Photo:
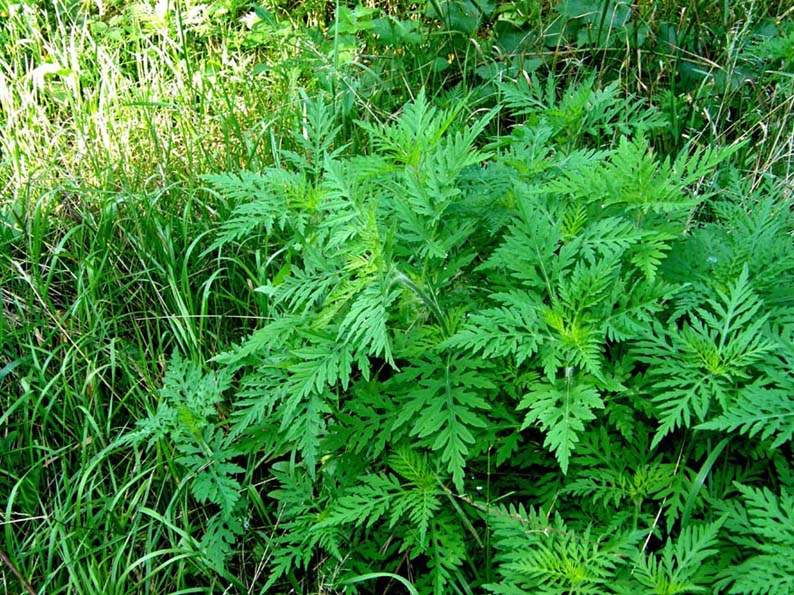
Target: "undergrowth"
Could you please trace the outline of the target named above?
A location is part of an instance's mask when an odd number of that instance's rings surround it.
[[[791,485],[786,454],[794,431],[787,364],[793,354],[789,288],[794,274],[790,208],[763,189],[750,194],[730,172],[714,173],[742,147],[686,148],[673,159],[656,156],[645,135],[660,123],[652,111],[636,107],[611,145],[594,148],[585,133],[572,140],[564,125],[546,115],[521,83],[503,89],[520,121],[508,136],[478,143],[495,112],[469,116],[432,107],[422,91],[391,124],[361,123],[370,152],[347,157],[331,112],[321,98],[305,101],[305,121],[293,140],[303,150],[283,153],[283,167],[207,177],[215,191],[237,203],[209,250],[251,245],[267,252],[270,274],[255,291],[267,296],[270,320],[233,348],[215,357],[213,373],[173,359],[157,412],[115,444],[175,449],[192,497],[211,515],[195,547],[218,572],[236,576],[238,545],[273,523],[265,540],[269,570],[266,587],[316,574],[340,589],[348,579],[380,569],[412,578],[419,592],[449,592],[688,593],[718,584],[733,592],[787,592],[789,586],[768,586],[767,571],[785,564],[758,545],[739,552],[750,523],[747,499],[770,498],[783,516]],[[614,110],[588,111],[586,130],[612,130]],[[274,499],[276,523],[260,516],[250,499]],[[791,540],[773,513],[756,528]],[[606,96],[605,106],[621,105],[622,99]],[[266,480],[266,493],[252,487]]]
[[[776,2],[529,2],[429,1],[416,6],[396,1],[355,5],[339,2],[74,4],[0,3],[0,152],[0,308],[0,583],[6,593],[650,593],[788,594],[794,591],[794,470],[791,463],[794,428],[794,264],[791,159],[791,10]]]

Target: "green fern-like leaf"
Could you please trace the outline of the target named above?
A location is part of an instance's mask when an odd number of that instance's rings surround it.
[[[778,495],[767,488],[755,488],[737,484],[746,508],[737,510],[726,526],[734,533],[732,539],[741,546],[747,557],[740,564],[727,567],[722,573],[719,585],[733,595],[782,595],[794,591],[794,563],[790,554],[794,546],[794,496],[785,490]]]
[[[191,482],[191,491],[198,502],[202,503],[210,502],[220,507],[222,513],[226,516],[231,516],[235,506],[240,496],[241,487],[235,476],[245,471],[240,466],[230,461],[237,453],[226,445],[223,435],[219,432],[213,432],[208,429],[205,433],[205,438],[200,445],[180,444],[179,451],[183,454],[176,460],[196,474]]]
[[[562,240],[562,232],[560,224],[551,213],[546,212],[538,201],[527,198],[519,202],[517,215],[514,222],[509,228],[501,245],[494,251],[486,265],[486,270],[493,268],[506,270],[529,289],[541,291],[547,294],[553,293],[552,286],[556,252]]]
[[[302,102],[299,126],[293,129],[291,135],[295,143],[302,151],[281,150],[281,156],[299,170],[310,174],[311,178],[315,181],[319,180],[325,161],[339,156],[344,149],[343,145],[339,147],[337,140],[341,127],[337,120],[335,111],[328,104],[322,95],[310,97],[302,89],[300,93]]]
[[[234,206],[231,215],[222,222],[216,239],[210,249],[215,249],[230,243],[244,239],[259,230],[264,230],[268,235],[277,230],[284,231],[288,226],[301,233],[307,221],[306,214],[312,209],[313,191],[304,175],[273,168],[260,173],[243,170],[239,173],[211,174],[204,177],[210,184],[216,193]]]
[[[640,348],[639,357],[651,366],[650,374],[654,379],[654,401],[658,406],[660,425],[653,442],[654,447],[665,436],[678,427],[692,427],[694,418],[703,421],[714,405],[725,409],[736,396],[738,388],[754,379],[753,368],[772,347],[772,343],[763,336],[761,329],[765,323],[765,316],[759,316],[763,303],[754,295],[746,268],[727,293],[719,293],[719,300],[709,300],[710,309],[698,308],[689,325],[681,330],[664,331],[658,328],[656,337],[644,342]]]
[[[666,119],[654,109],[646,107],[640,99],[624,96],[617,82],[600,89],[595,86],[595,76],[588,76],[584,80],[574,82],[564,89],[558,99],[559,84],[556,78],[551,74],[544,83],[534,74],[528,77],[518,77],[516,81],[499,85],[506,104],[516,114],[539,118],[550,125],[562,142],[573,143],[590,137],[595,139],[612,138],[616,133],[629,134],[641,133],[665,125]]]
[[[361,483],[346,494],[336,499],[330,510],[325,513],[317,528],[322,528],[328,526],[348,525],[370,527],[385,517],[389,518],[393,502],[397,499],[402,490],[399,480],[395,476],[387,474],[369,474],[362,479]],[[399,515],[392,515],[392,527],[399,519]]]
[[[741,434],[760,437],[765,440],[772,439],[771,448],[777,448],[790,441],[794,436],[794,399],[790,388],[786,389],[767,388],[759,386],[752,386],[740,392],[722,415],[698,426],[697,429],[717,430],[731,432],[738,430]]]
[[[444,347],[468,349],[487,358],[513,356],[519,365],[533,356],[537,351],[542,340],[537,311],[538,305],[527,292],[511,292],[491,295],[492,300],[503,303],[501,307],[488,309],[470,315],[464,327],[442,345]]]
[[[406,520],[417,531],[419,552],[424,552],[428,546],[428,534],[431,528],[431,524],[441,505],[442,492],[437,477],[431,471],[425,458],[406,448],[401,448],[388,458],[392,470],[402,475],[409,482],[402,485],[396,476],[386,473],[365,475],[358,484],[336,500],[317,525],[317,529],[346,525],[371,529],[380,521],[384,521],[390,530]]]
[[[458,577],[464,576],[462,570],[467,560],[466,536],[450,513],[440,515],[436,514],[431,522],[429,533],[429,544],[426,550],[426,558],[429,571],[422,582],[429,587],[425,592],[431,592],[435,595],[443,595],[457,589],[468,585]]]
[[[226,562],[233,552],[233,547],[238,537],[244,533],[243,525],[236,519],[218,513],[209,519],[206,530],[200,541],[200,548],[206,559],[215,570],[222,574],[226,569]]]
[[[339,325],[338,340],[347,343],[359,354],[384,358],[389,364],[394,365],[391,344],[388,331],[388,312],[391,305],[396,301],[400,294],[400,287],[389,280],[376,279],[362,290]]]
[[[449,356],[445,358],[437,357],[425,361],[421,366],[405,370],[395,378],[395,383],[409,393],[402,403],[400,411],[393,423],[393,429],[409,423],[411,435],[416,436],[422,444],[440,453],[440,459],[452,476],[452,480],[459,492],[463,491],[464,470],[470,446],[475,442],[474,430],[487,426],[481,413],[490,409],[490,405],[484,397],[485,392],[494,389],[494,385],[488,377],[480,373],[472,361],[467,358]]]
[[[632,534],[594,535],[592,526],[579,531],[568,528],[557,514],[552,518],[534,510],[527,511],[522,507],[498,507],[489,512],[489,521],[494,531],[494,547],[497,553],[498,569],[502,579],[500,583],[485,585],[490,592],[508,595],[529,592],[547,594],[567,593],[576,594],[594,594],[615,593],[620,586],[616,581],[618,571],[626,564],[640,535]]]
[[[658,554],[640,557],[632,577],[644,588],[644,592],[656,595],[681,595],[691,593],[708,592],[707,586],[713,583],[713,571],[707,564],[708,559],[718,553],[717,545],[719,532],[724,520],[701,526],[688,526],[675,541],[669,540]]]
[[[604,403],[599,393],[591,383],[571,378],[567,378],[551,384],[543,382],[534,384],[529,392],[521,401],[518,409],[529,409],[522,426],[522,430],[537,423],[546,434],[544,445],[555,453],[563,473],[567,472],[571,454],[579,440],[579,436],[585,429],[584,423],[595,418],[594,410],[604,408]]]
[[[411,489],[403,492],[395,502],[394,511],[395,518],[400,517],[406,514],[411,524],[418,532],[420,548],[425,548],[427,544],[427,538],[431,523],[441,505],[441,497],[443,493],[440,487],[439,479],[430,468],[426,457],[420,455],[414,450],[403,447],[397,449],[393,455],[389,457],[389,464],[393,471],[401,475],[411,483]]]

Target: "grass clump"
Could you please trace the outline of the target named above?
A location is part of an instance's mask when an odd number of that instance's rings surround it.
[[[151,189],[164,186],[210,168],[238,166],[256,162],[258,139],[268,121],[261,116],[279,111],[273,95],[260,92],[267,83],[265,77],[250,78],[251,66],[257,59],[257,51],[229,53],[228,42],[238,38],[238,47],[247,32],[244,24],[220,9],[180,3],[136,4],[102,7],[102,12],[57,1],[46,11],[27,3],[9,3],[3,23],[3,50],[0,56],[0,98],[4,116],[2,182],[6,196],[20,197],[29,184],[40,190],[59,185],[66,178],[101,190],[124,186]]]

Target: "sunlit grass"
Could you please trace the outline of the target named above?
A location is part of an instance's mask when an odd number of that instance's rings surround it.
[[[247,29],[243,21],[226,18],[213,30],[214,14],[185,14],[186,5],[131,5],[114,16],[101,18],[87,10],[69,10],[62,2],[56,2],[52,11],[41,11],[25,4],[10,5],[4,31],[6,50],[0,53],[0,112],[4,121],[0,133],[3,160],[0,164],[0,183],[5,197],[20,197],[27,186],[44,190],[72,179],[85,186],[107,189],[125,185],[141,188],[161,187],[214,168],[244,165],[259,158],[257,140],[284,98],[272,92],[266,77],[250,77],[258,52],[231,48],[225,44],[231,36],[243,37]]]

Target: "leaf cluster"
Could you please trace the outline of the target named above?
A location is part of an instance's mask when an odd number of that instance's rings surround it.
[[[295,133],[299,150],[282,152],[280,168],[208,176],[212,190],[234,205],[230,218],[220,222],[213,251],[260,250],[270,254],[268,280],[253,289],[267,301],[268,322],[213,360],[220,372],[201,372],[176,357],[165,379],[160,409],[141,425],[136,437],[171,441],[179,451],[197,503],[218,508],[206,530],[207,556],[217,568],[225,568],[240,530],[241,490],[266,484],[277,513],[268,519],[269,586],[315,571],[349,585],[377,571],[415,578],[419,592],[572,593],[693,593],[726,584],[732,593],[786,593],[759,579],[764,570],[789,567],[769,544],[789,539],[791,474],[781,472],[794,429],[791,374],[794,339],[790,298],[769,275],[785,280],[794,274],[791,212],[761,190],[737,203],[714,175],[739,148],[686,146],[677,156],[658,156],[646,132],[659,123],[658,114],[589,80],[567,92],[561,105],[519,81],[505,87],[506,107],[518,123],[507,137],[483,138],[495,112],[468,114],[463,104],[441,109],[421,93],[389,121],[358,123],[370,151],[350,155],[330,106],[321,98],[305,98],[304,123]]]

